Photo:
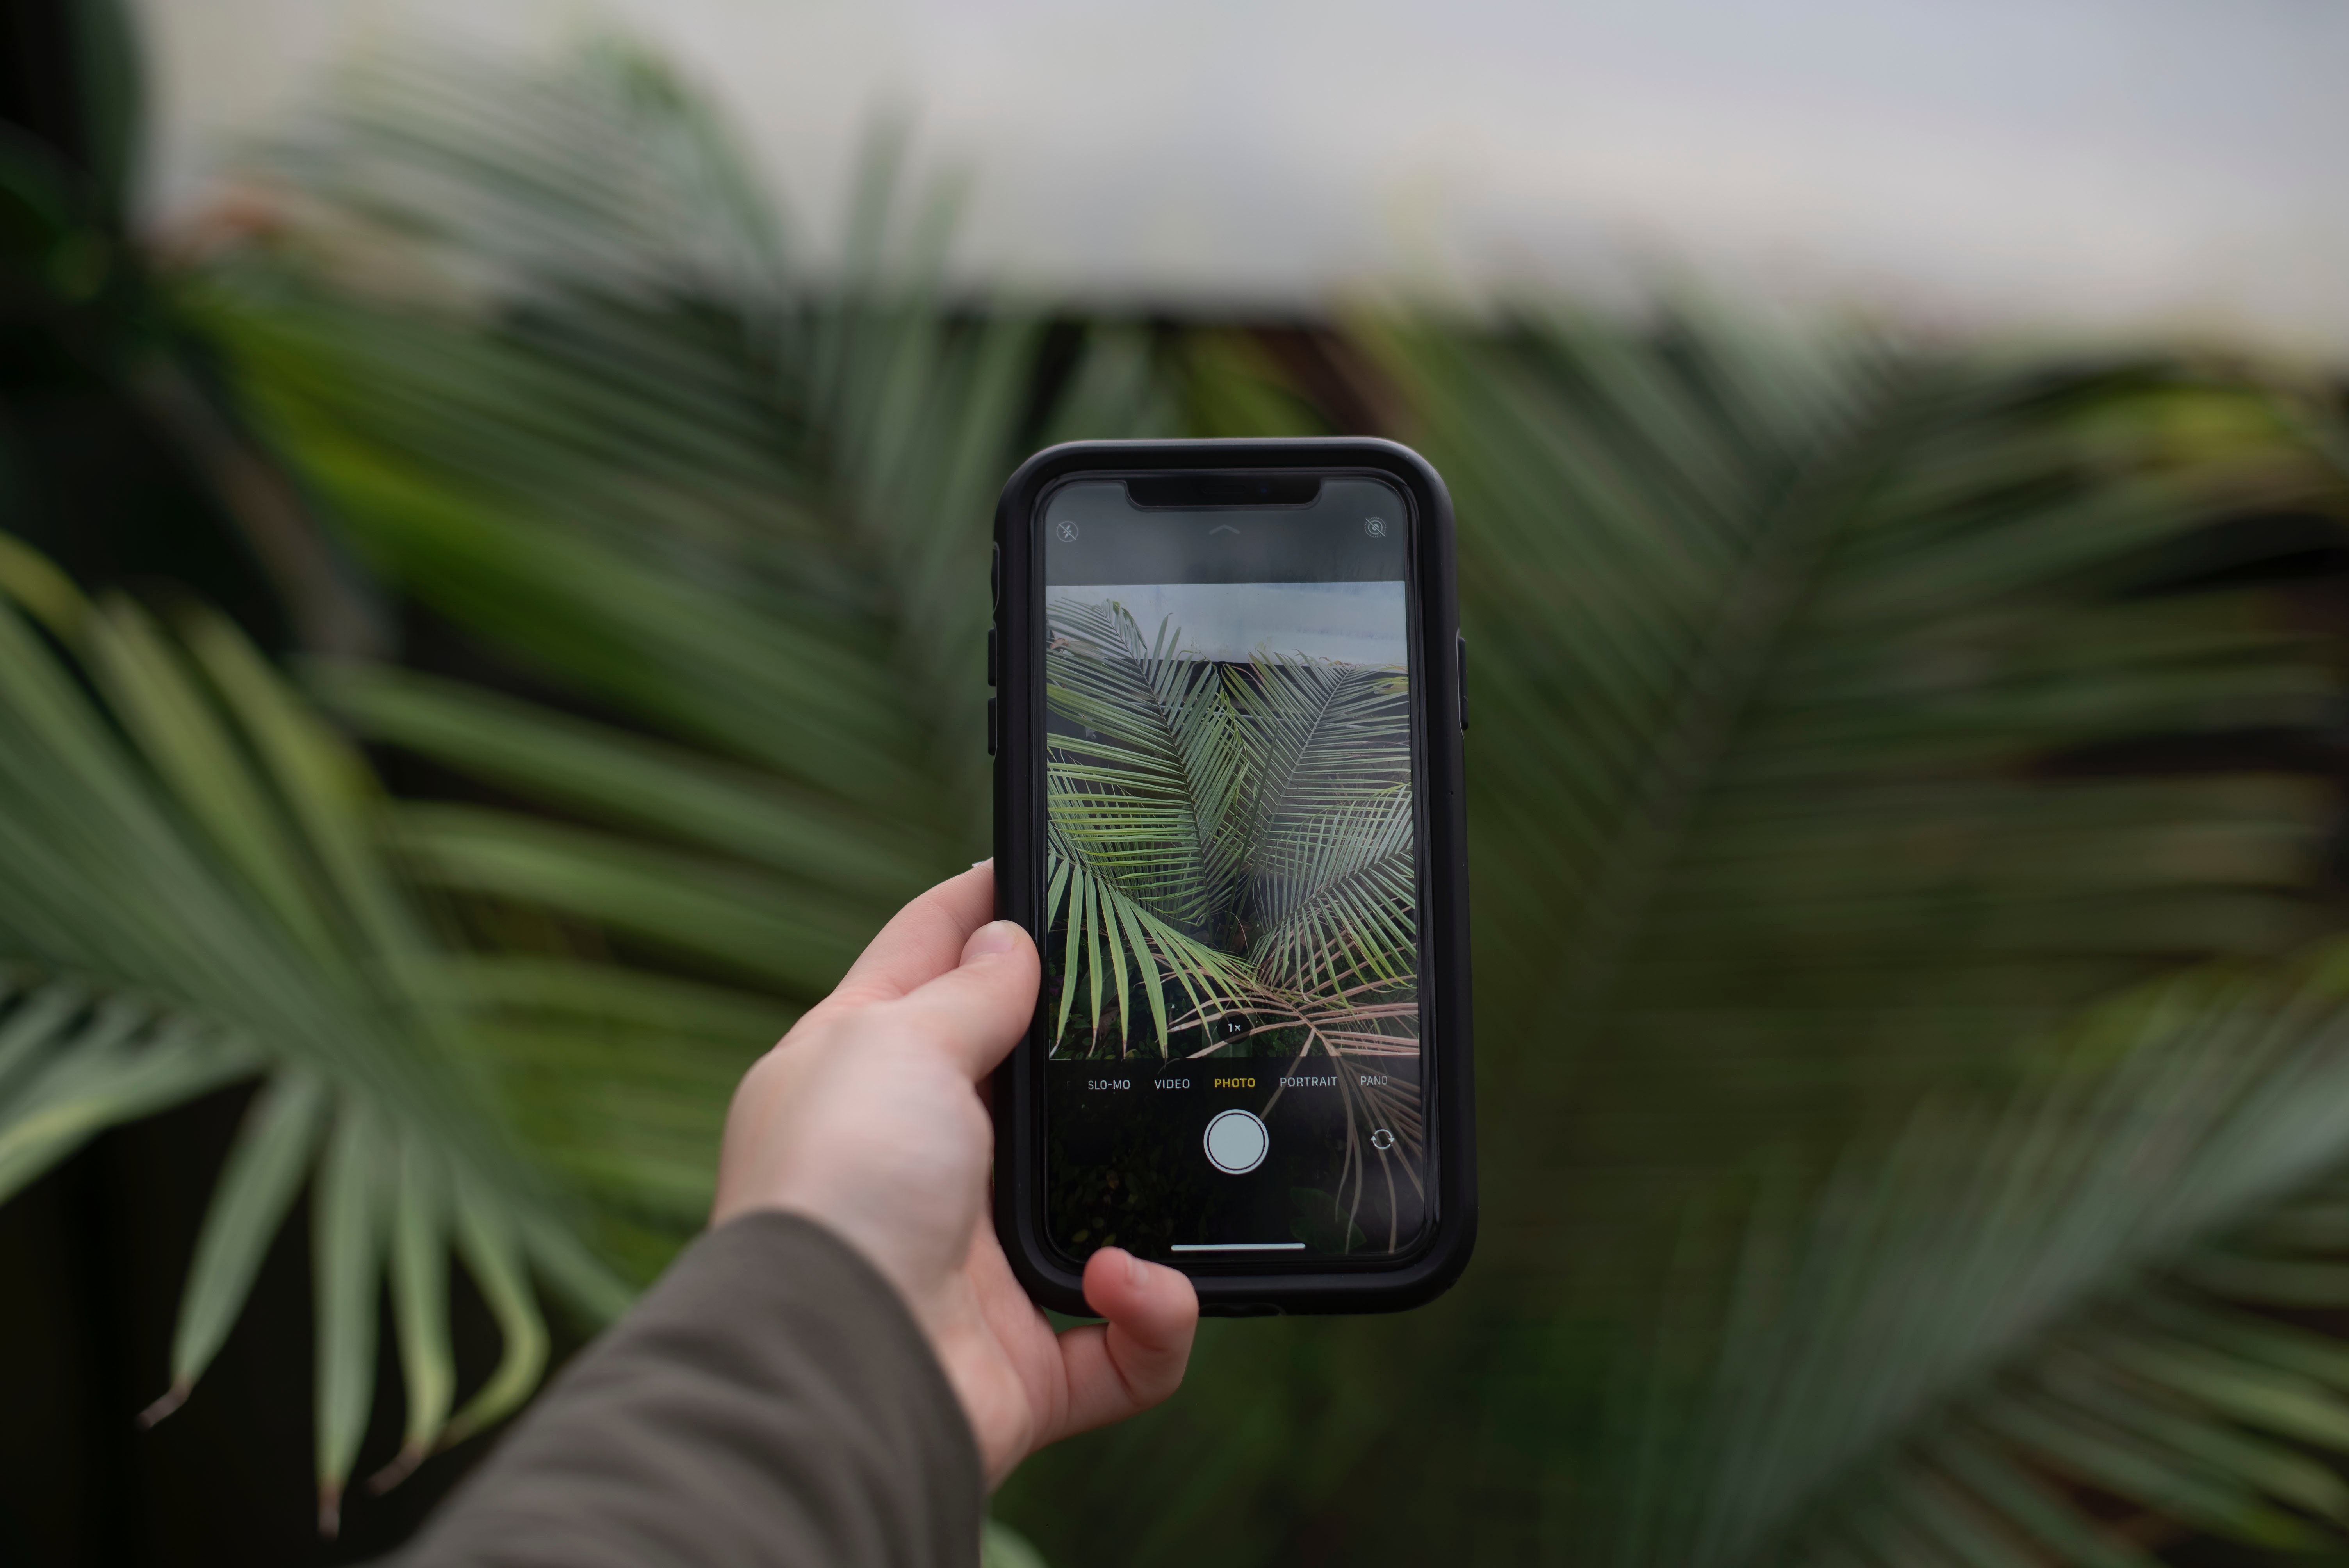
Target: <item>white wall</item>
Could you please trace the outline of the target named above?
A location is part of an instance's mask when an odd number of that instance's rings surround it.
[[[978,181],[957,256],[970,279],[1091,298],[1280,304],[1398,289],[1471,297],[1531,282],[1619,302],[1661,279],[1796,303],[1883,309],[1922,325],[2074,334],[2149,329],[2340,355],[2349,344],[2349,7],[2315,0],[1602,0],[1574,5],[1520,0],[1077,4],[1055,0],[140,0],[158,100],[155,207],[183,207],[233,139],[287,114],[336,59],[413,31],[542,55],[610,28],[651,40],[719,92],[822,254],[834,235],[859,130],[885,106],[911,107],[926,157],[970,169]]]

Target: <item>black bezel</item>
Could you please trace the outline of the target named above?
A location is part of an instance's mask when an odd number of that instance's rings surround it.
[[[1288,1271],[1268,1264],[1185,1265],[1208,1315],[1389,1311],[1420,1305],[1441,1294],[1461,1274],[1474,1246],[1476,1202],[1462,728],[1462,675],[1451,502],[1440,478],[1419,455],[1394,442],[1361,438],[1067,443],[1035,454],[1009,480],[999,500],[996,521],[995,622],[999,684],[994,704],[994,827],[996,910],[1040,936],[1042,776],[1040,635],[1025,634],[1041,603],[1040,566],[1030,521],[1049,489],[1078,475],[1208,470],[1375,473],[1404,489],[1414,509],[1415,584],[1421,786],[1423,795],[1422,1015],[1431,1040],[1423,1060],[1423,1104],[1433,1141],[1434,1223],[1418,1248],[1400,1258]],[[1040,1000],[1029,1036],[996,1072],[991,1089],[996,1130],[995,1224],[1014,1274],[1034,1301],[1055,1310],[1085,1315],[1080,1274],[1058,1258],[1043,1234],[1042,1149],[1039,1130],[1044,1020]]]

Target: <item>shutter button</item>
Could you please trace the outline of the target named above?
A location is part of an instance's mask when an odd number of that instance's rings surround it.
[[[1228,1174],[1245,1174],[1261,1164],[1268,1150],[1268,1130],[1258,1117],[1246,1109],[1231,1109],[1219,1112],[1208,1122],[1203,1142],[1208,1161],[1218,1170]]]

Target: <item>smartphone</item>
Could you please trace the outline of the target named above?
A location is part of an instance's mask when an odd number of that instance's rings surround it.
[[[997,905],[1035,935],[1044,972],[1032,1028],[994,1078],[997,1229],[1017,1277],[1041,1305],[1083,1315],[1081,1273],[1090,1253],[1110,1244],[1189,1273],[1210,1315],[1391,1310],[1423,1303],[1450,1285],[1469,1259],[1476,1214],[1464,810],[1464,649],[1457,626],[1453,521],[1445,487],[1423,459],[1391,441],[1344,439],[1070,443],[1038,453],[1007,482],[998,511],[988,661]]]

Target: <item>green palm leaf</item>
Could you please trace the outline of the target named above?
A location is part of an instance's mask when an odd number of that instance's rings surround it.
[[[1250,772],[1251,818],[1257,825],[1247,876],[1250,961],[1264,984],[1300,993],[1370,981],[1402,982],[1416,973],[1417,900],[1406,684],[1399,674],[1261,655],[1247,677],[1235,671],[1228,681],[1244,731],[1257,742]]]
[[[1481,731],[1510,738],[1476,754],[1480,884],[1492,904],[1486,995],[1508,1026],[1501,1066],[1572,1119],[1552,1147],[1653,1168],[1654,1149],[1608,1144],[1617,1109],[1671,1100],[1694,1163],[1733,1162],[1787,1132],[1834,1139],[1857,1112],[1887,1113],[1962,1060],[2009,1060],[2050,1015],[2193,953],[2277,950],[2321,928],[2305,893],[2330,801],[2304,779],[2258,768],[2199,772],[2064,764],[2124,743],[2320,723],[2334,687],[2310,644],[2254,593],[2161,593],[2162,553],[2198,533],[2214,501],[2287,506],[2326,487],[2256,389],[2201,387],[2126,367],[2055,381],[1967,365],[1795,356],[1775,368],[1744,346],[1691,335],[1641,357],[1563,332],[1483,348],[1422,335],[1395,350],[1432,423],[1426,437],[1473,530],[1462,570]],[[1858,1100],[1816,1097],[1816,1074],[1867,1085]],[[1567,1033],[1530,1026],[1566,1007]],[[1772,1072],[1742,1071],[1758,1048]]]
[[[1176,627],[1161,626],[1147,639],[1123,605],[1056,606],[1050,618],[1046,695],[1048,712],[1066,723],[1050,741],[1050,822],[1061,837],[1133,898],[1169,921],[1204,928],[1231,899],[1239,868],[1229,822],[1246,779],[1239,739],[1216,665],[1175,655]]]
[[[225,622],[192,612],[180,638],[122,599],[91,606],[11,542],[0,583],[36,612],[107,701],[103,710],[14,608],[0,605],[0,954],[36,973],[70,977],[24,991],[0,1023],[0,1180],[13,1191],[104,1129],[258,1071],[270,1079],[247,1118],[200,1237],[173,1349],[173,1387],[150,1419],[183,1399],[225,1337],[264,1251],[324,1140],[319,1201],[319,1478],[323,1522],[331,1530],[373,1392],[376,1283],[388,1256],[409,1398],[409,1464],[442,1439],[452,1382],[443,1260],[452,1245],[509,1284],[531,1266],[582,1309],[608,1315],[626,1293],[582,1243],[569,1206],[481,1111],[462,1016],[445,1005],[438,947],[378,850],[378,803],[361,762],[296,704]],[[527,1351],[530,1380],[508,1372],[475,1425],[512,1408],[543,1362],[544,1331],[528,1293],[503,1295],[510,1347]],[[450,1194],[487,1221],[501,1244],[459,1240],[448,1212]]]
[[[2275,1314],[2349,1302],[2338,1231],[2349,1095],[2349,1025],[2337,979],[2326,975],[2296,994],[2240,978],[2183,981],[2102,1009],[2052,1051],[2049,1078],[1995,1110],[1926,1107],[1886,1150],[1853,1157],[1801,1212],[1757,1204],[1728,1300],[1702,1333],[1720,1348],[1702,1383],[1680,1404],[1661,1392],[1650,1401],[1621,1562],[1905,1561],[1900,1533],[1946,1542],[1952,1511],[2003,1561],[2085,1558],[2103,1527],[2058,1487],[2087,1487],[2168,1522],[2270,1547],[2312,1550],[2349,1530],[2349,1486],[2306,1452],[2349,1453],[2349,1350]],[[2013,1508],[1973,1478],[1993,1472],[2044,1507]],[[2127,1557],[2128,1536],[2110,1536],[2101,1554]]]
[[[1226,1009],[1249,982],[1245,965],[1214,941],[1216,923],[1236,892],[1243,836],[1229,820],[1246,782],[1239,738],[1215,665],[1174,656],[1179,630],[1164,624],[1148,640],[1123,605],[1073,603],[1054,608],[1049,628],[1047,707],[1057,722],[1048,748],[1048,933],[1058,933],[1061,992],[1052,1035],[1063,1041],[1075,1022],[1074,990],[1084,976],[1093,1033],[1102,1030],[1104,979],[1118,1010],[1122,1040],[1133,1037],[1127,1004],[1137,989],[1144,998],[1158,1051],[1170,1047],[1169,981],[1181,992],[1196,1024]]]
[[[122,994],[96,999],[81,985],[52,980],[46,984],[11,986],[8,1009],[0,1016],[0,1197],[16,1192],[99,1131],[195,1096],[253,1070],[253,1055],[218,1032]]]
[[[861,181],[847,288],[817,290],[797,279],[719,129],[649,63],[608,50],[580,72],[525,79],[463,62],[395,59],[357,78],[338,108],[265,163],[316,213],[422,270],[450,267],[478,285],[456,296],[367,296],[333,271],[254,250],[224,257],[206,273],[202,319],[233,354],[244,391],[378,572],[604,720],[556,716],[455,685],[348,667],[321,673],[321,690],[367,732],[600,830],[560,834],[510,810],[413,811],[404,830],[424,872],[467,904],[545,912],[552,954],[578,948],[581,931],[610,931],[670,965],[811,1001],[900,900],[971,856],[987,821],[979,671],[987,516],[1000,479],[1025,448],[1040,328],[1012,317],[955,323],[934,305],[942,207],[916,211],[911,233],[890,194],[897,142],[884,135]],[[1046,422],[1099,428],[1107,403],[1136,406],[1130,340],[1111,338],[1077,366],[1078,401],[1040,410]]]

